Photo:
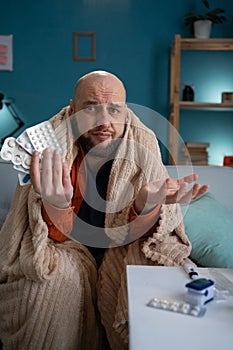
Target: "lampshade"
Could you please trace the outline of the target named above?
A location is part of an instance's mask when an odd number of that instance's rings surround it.
[[[0,147],[3,145],[4,141],[7,137],[13,136],[18,130],[24,126],[24,123],[18,114],[14,106],[13,101],[12,99],[5,99],[4,93],[0,92],[0,131],[1,129],[0,136]]]
[[[3,106],[3,102],[4,96],[0,91],[0,110],[1,110]]]

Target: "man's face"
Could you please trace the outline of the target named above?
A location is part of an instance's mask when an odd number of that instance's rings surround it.
[[[118,80],[111,76],[104,75],[102,76],[95,76],[85,81],[83,81],[78,94],[77,101],[74,102],[73,108],[75,113],[75,117],[81,142],[87,146],[85,151],[93,147],[98,145],[98,148],[103,150],[111,147],[112,141],[122,137],[125,128],[126,116],[125,89]]]

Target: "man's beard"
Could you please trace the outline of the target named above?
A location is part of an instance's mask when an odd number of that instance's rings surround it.
[[[122,136],[117,138],[110,141],[104,141],[96,145],[89,139],[91,138],[86,137],[82,134],[78,139],[79,142],[85,154],[89,154],[89,155],[101,158],[108,158],[112,156],[116,151],[121,141]]]

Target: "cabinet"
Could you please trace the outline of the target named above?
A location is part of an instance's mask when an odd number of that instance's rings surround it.
[[[233,38],[217,38],[205,39],[187,38],[183,38],[179,35],[175,35],[175,37],[171,47],[170,56],[170,100],[169,119],[170,123],[169,128],[169,164],[179,164],[179,148],[180,144],[179,139],[179,133],[180,111],[181,109],[204,110],[209,110],[213,109],[218,110],[233,110],[233,103],[220,103],[198,102],[180,101],[180,83],[181,61],[181,56],[182,50],[205,50],[214,51],[219,50],[226,51],[233,50]]]

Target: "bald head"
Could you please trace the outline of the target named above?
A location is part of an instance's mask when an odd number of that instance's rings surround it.
[[[98,156],[106,156],[109,149],[112,154],[112,145],[116,145],[113,141],[121,138],[124,133],[127,120],[126,92],[123,84],[119,78],[109,72],[101,71],[95,71],[85,75],[77,81],[74,93],[74,100],[70,100],[70,116],[74,113],[73,120],[74,131],[76,129],[80,144],[81,144],[85,153],[90,149],[97,145],[99,145],[101,152],[98,151]]]
[[[126,103],[126,91],[124,86],[120,79],[113,74],[105,71],[94,71],[85,75],[78,80],[75,87],[74,92],[74,104],[75,110],[79,110],[82,104],[83,100],[91,100],[93,99],[100,103],[117,102]]]

